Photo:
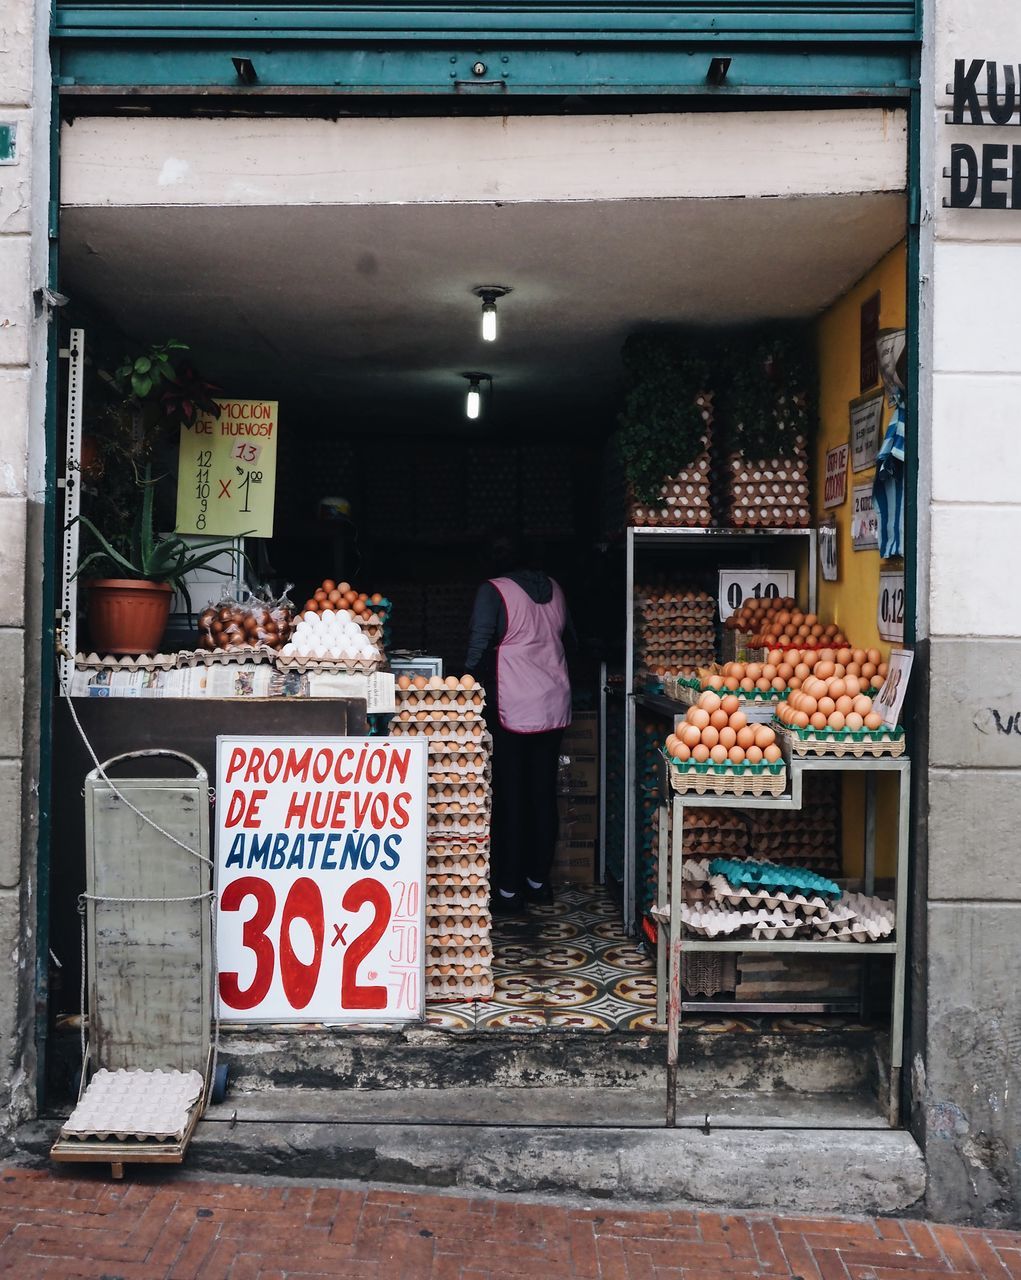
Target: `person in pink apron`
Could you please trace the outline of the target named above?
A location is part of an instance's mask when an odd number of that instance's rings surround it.
[[[562,588],[540,569],[521,567],[528,558],[505,542],[494,550],[510,566],[508,572],[490,579],[479,588],[472,616],[466,668],[487,686],[487,717],[493,737],[493,803],[491,849],[491,910],[498,915],[523,912],[527,903],[553,901],[549,880],[558,832],[557,803],[557,768],[563,730],[571,722],[571,693],[564,641],[573,642],[573,633]]]

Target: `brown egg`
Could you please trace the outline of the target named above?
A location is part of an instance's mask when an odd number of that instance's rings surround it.
[[[797,727],[803,729],[809,727],[810,719],[806,713],[801,711],[795,711],[791,718],[791,722]]]
[[[710,713],[710,724],[718,730],[727,726],[729,722],[728,713],[721,708],[718,708]]]
[[[882,717],[876,712],[871,712],[864,716],[864,727],[874,731],[880,729],[883,724]]]
[[[809,717],[808,724],[814,729],[822,729],[826,727],[828,722],[828,717],[822,711],[817,711]]]
[[[737,731],[729,726],[725,726],[719,730],[719,743],[729,750],[737,744]]]
[[[836,706],[835,711],[846,717],[848,714],[853,712],[853,700],[849,695],[845,694],[835,699]]]
[[[703,744],[711,748],[717,745],[720,740],[720,731],[713,725],[705,726],[701,731],[701,740]]]
[[[703,708],[711,713],[719,709],[721,705],[721,700],[718,695],[710,691],[706,691],[699,697],[697,705]]]
[[[834,710],[827,718],[827,725],[831,730],[842,731],[845,726],[845,717],[839,710]]]
[[[701,730],[706,728],[710,723],[710,713],[701,708],[697,707],[691,707],[686,715],[686,719]]]
[[[734,765],[739,765],[745,762],[746,754],[745,749],[738,745],[734,745],[727,751],[727,757],[730,763]]]
[[[672,753],[676,759],[683,763],[687,762],[691,757],[691,749],[682,742],[678,741],[676,751]]]
[[[683,726],[680,735],[681,741],[690,748],[694,748],[701,740],[701,729],[697,726],[693,724],[687,724]]]
[[[727,749],[721,745],[718,744],[710,748],[710,759],[717,764],[721,764],[727,761],[728,755]]]
[[[704,744],[700,743],[691,749],[691,754],[693,759],[699,763],[703,763],[709,760],[710,756],[710,748]]]
[[[748,763],[753,764],[761,763],[763,759],[763,750],[755,745],[749,745],[745,750],[745,758]]]
[[[746,751],[755,744],[755,731],[753,727],[747,724],[737,729],[736,734],[736,744]]]
[[[854,731],[860,731],[863,727],[864,721],[862,716],[854,710],[845,715],[845,726],[847,730]]]
[[[780,747],[776,743],[764,749],[763,754],[766,761],[770,763],[776,763],[781,759],[782,755]]]

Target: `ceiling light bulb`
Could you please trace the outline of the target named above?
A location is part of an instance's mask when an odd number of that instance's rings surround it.
[[[486,298],[482,310],[482,322],[481,335],[483,341],[492,342],[496,340],[497,334],[497,311],[495,301],[491,298]]]
[[[481,405],[481,396],[478,382],[473,380],[470,384],[466,400],[466,415],[468,419],[475,420],[480,417]]]

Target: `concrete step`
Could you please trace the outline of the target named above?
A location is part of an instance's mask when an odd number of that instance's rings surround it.
[[[663,1128],[666,1102],[664,1087],[601,1088],[540,1086],[529,1088],[464,1087],[435,1089],[371,1090],[268,1089],[249,1093],[232,1091],[224,1103],[208,1107],[205,1124],[292,1124],[457,1125],[465,1127]],[[806,1094],[784,1090],[737,1093],[715,1090],[680,1094],[678,1101],[677,1127],[719,1129],[887,1129],[887,1124],[875,1096],[866,1092]]]
[[[574,1087],[578,1088],[663,1087],[667,1039],[661,1034],[541,1031],[529,1033],[450,1032],[423,1027],[367,1032],[311,1027],[280,1030],[272,1028],[222,1029],[220,1058],[230,1064],[231,1078],[242,1093],[268,1088],[351,1089]],[[793,1090],[802,1093],[844,1093],[874,1088],[886,1036],[869,1028],[815,1030],[799,1034],[684,1031],[681,1038],[680,1088],[693,1092]]]

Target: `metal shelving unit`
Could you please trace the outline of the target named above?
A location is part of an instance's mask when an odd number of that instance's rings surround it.
[[[789,760],[790,792],[780,796],[672,794],[672,832],[668,857],[664,800],[660,815],[659,911],[669,914],[669,923],[659,921],[657,950],[658,1020],[667,1019],[668,1035],[667,1123],[672,1128],[676,1118],[676,1089],[680,1026],[683,1009],[681,995],[681,956],[683,951],[846,955],[860,957],[892,955],[894,967],[890,1031],[890,1073],[888,1082],[887,1119],[892,1128],[899,1123],[900,1081],[903,1055],[910,794],[910,761],[905,757],[828,758],[811,756]],[[804,781],[807,772],[862,773],[866,781],[864,868],[865,893],[872,895],[875,885],[877,782],[881,772],[898,777],[898,811],[895,883],[895,927],[892,941],[871,943],[787,939],[765,940],[712,940],[684,934],[680,917],[682,891],[673,892],[683,884],[683,830],[685,807],[801,810]]]
[[[729,558],[730,551],[747,553],[789,545],[795,552],[799,545],[807,545],[808,555],[807,598],[810,612],[816,609],[818,540],[815,528],[748,529],[637,527],[627,527],[625,540],[627,613],[626,627],[625,686],[627,697],[625,721],[625,832],[623,906],[625,928],[630,932],[636,928],[636,746],[636,710],[639,705],[665,717],[673,713],[671,700],[634,692],[635,676],[634,628],[635,620],[634,598],[636,557],[644,551],[664,553],[717,548]]]

